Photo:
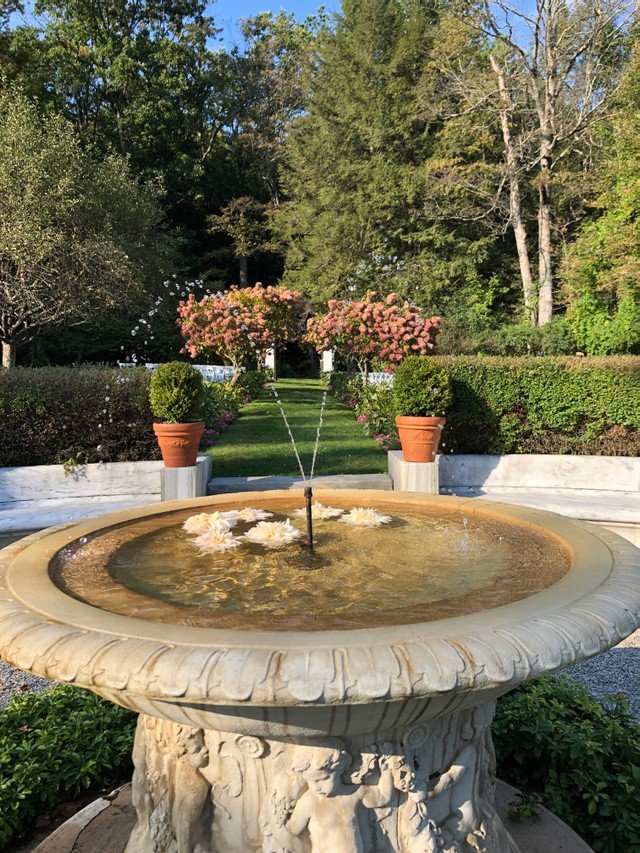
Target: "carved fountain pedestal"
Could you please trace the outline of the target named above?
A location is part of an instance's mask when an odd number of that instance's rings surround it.
[[[561,543],[571,558],[568,572],[546,589],[512,603],[446,619],[353,630],[301,631],[258,631],[191,627],[114,614],[73,597],[53,582],[49,565],[60,549],[103,528],[185,507],[213,510],[229,506],[233,495],[128,511],[31,536],[0,552],[0,650],[4,659],[25,670],[91,690],[140,714],[135,742],[133,792],[138,819],[127,853],[422,853],[464,851],[510,853],[517,850],[497,816],[493,804],[494,756],[489,729],[497,697],[529,678],[576,663],[614,645],[638,627],[640,603],[640,551],[621,538],[593,526],[543,512],[451,498],[367,492],[367,505],[463,508],[465,516],[485,515],[506,525],[530,525]],[[275,492],[237,496],[235,500],[265,508],[292,496]],[[363,493],[317,493],[321,502],[363,503]]]
[[[154,851],[224,851],[228,853],[304,853],[309,850],[342,853],[382,851],[516,851],[493,806],[494,758],[489,728],[495,703],[488,702],[473,708],[446,714],[434,721],[427,719],[428,707],[406,709],[400,716],[412,722],[368,736],[280,739],[227,733],[184,726],[145,715],[139,717],[134,753],[133,796],[139,822],[127,846],[127,853]]]

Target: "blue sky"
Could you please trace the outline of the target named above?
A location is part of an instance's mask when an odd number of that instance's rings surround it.
[[[309,0],[281,0],[281,2],[270,2],[270,0],[218,0],[208,5],[208,11],[222,30],[221,36],[226,44],[233,44],[240,40],[239,30],[236,25],[238,20],[244,18],[252,16],[260,12],[269,11],[276,13],[282,9],[290,13],[294,13],[298,19],[304,19],[307,15],[312,14],[323,4],[328,11],[338,10],[340,4],[339,0]]]
[[[322,4],[328,12],[337,11],[340,7],[340,0],[306,0],[282,0],[274,2],[270,0],[217,0],[209,3],[207,11],[214,19],[216,24],[222,31],[220,35],[226,45],[230,46],[241,42],[241,35],[237,23],[240,19],[250,17],[264,11],[270,11],[276,13],[282,9],[290,13],[294,13],[298,19],[303,19],[307,16],[316,12]],[[26,15],[15,14],[11,18],[12,25],[17,25],[21,23],[32,23],[33,19],[31,13],[33,0],[25,0]]]

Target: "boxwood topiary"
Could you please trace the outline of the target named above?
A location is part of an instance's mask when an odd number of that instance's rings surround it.
[[[155,418],[160,421],[168,423],[189,423],[201,420],[204,395],[203,377],[195,368],[185,362],[170,362],[161,365],[157,368],[151,380],[149,397],[152,411]]]
[[[409,356],[402,362],[395,373],[393,389],[393,402],[396,415],[430,417],[441,416],[454,400],[449,375],[446,369],[429,356]]]

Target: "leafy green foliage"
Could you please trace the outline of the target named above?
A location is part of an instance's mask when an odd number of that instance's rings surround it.
[[[444,452],[490,454],[527,453],[547,453],[597,455],[640,456],[640,400],[637,390],[640,380],[640,359],[635,357],[601,358],[511,358],[468,356],[430,356],[425,360],[439,364],[449,374],[454,401],[448,410],[443,442]],[[369,417],[370,413],[363,403],[364,391],[356,376],[336,373],[331,376],[331,389],[346,405]],[[388,422],[394,414],[391,399],[382,394],[375,399],[372,416],[379,422]],[[369,395],[366,405],[371,406],[372,399]]]
[[[527,684],[499,700],[493,727],[493,737],[496,750],[498,776],[519,788],[538,794],[543,804],[582,835],[597,853],[616,853],[640,849],[640,815],[637,808],[637,796],[640,784],[640,727],[630,715],[627,703],[620,697],[613,697],[603,705],[567,676],[559,678],[543,677]]]
[[[248,402],[258,396],[266,382],[269,380],[270,376],[269,372],[265,370],[248,370],[240,373],[234,381],[234,387],[241,395],[242,402]]]
[[[345,0],[333,31],[322,34],[317,48],[320,59],[311,80],[305,113],[293,122],[282,179],[289,201],[279,222],[286,249],[286,282],[307,292],[317,304],[331,297],[358,298],[373,288],[383,296],[393,291],[422,306],[426,313],[445,313],[442,296],[465,287],[488,264],[495,238],[484,226],[452,220],[445,222],[430,200],[429,189],[433,179],[425,167],[435,153],[440,123],[422,83],[426,73],[435,71],[430,55],[438,34],[438,12],[435,5],[397,0]],[[331,171],[331,180],[327,180],[327,164]]]
[[[159,280],[167,262],[168,237],[163,228],[157,185],[143,185],[131,175],[126,159],[110,155],[98,160],[82,148],[70,122],[61,116],[41,115],[31,101],[9,89],[0,94],[0,196],[4,199],[0,216],[0,340],[12,349],[32,339],[42,328],[77,323],[110,308],[132,306],[142,299],[145,286]]]
[[[393,399],[393,388],[387,384],[377,384],[364,387],[360,386],[358,401],[356,406],[357,420],[363,423],[363,429],[365,434],[373,438],[385,451],[395,449],[400,446],[396,424]]]
[[[628,357],[593,359],[571,358],[436,357],[450,372],[455,401],[449,411],[443,437],[447,451],[455,453],[560,453],[637,456],[640,452],[640,400],[637,389],[640,378],[640,359]]]
[[[84,791],[96,786],[113,784],[131,773],[131,754],[136,717],[133,713],[111,704],[91,693],[67,686],[58,686],[40,695],[27,695],[14,697],[6,710],[0,712],[0,848],[4,849],[33,823],[38,814],[62,801],[75,799]]]
[[[611,122],[612,132],[598,177],[601,193],[594,206],[597,215],[581,228],[576,239],[568,248],[561,268],[564,296],[568,303],[567,320],[576,339],[578,348],[588,354],[601,355],[609,353],[640,353],[640,184],[640,40],[637,38],[618,92]]]
[[[174,361],[157,366],[150,383],[149,398],[153,414],[158,420],[168,423],[184,423],[193,422],[201,419],[204,394],[204,386],[202,374],[188,363]]]
[[[151,429],[153,418],[149,403],[150,372],[145,369],[121,370],[95,367],[21,369],[0,372],[0,466],[38,465],[71,463],[69,467],[73,469],[75,463],[134,461],[159,458],[159,450]]]
[[[451,405],[453,401],[450,377],[446,369],[432,357],[410,356],[403,361],[395,372],[393,390],[393,401],[396,415],[404,416],[442,416]]]

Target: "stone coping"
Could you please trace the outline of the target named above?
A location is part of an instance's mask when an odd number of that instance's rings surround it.
[[[157,507],[125,511],[36,534],[10,546],[0,553],[0,652],[9,663],[42,676],[88,688],[124,704],[139,695],[179,705],[284,707],[390,702],[471,692],[499,695],[527,678],[573,664],[613,646],[635,629],[640,621],[640,550],[607,531],[544,512],[475,500],[399,493],[345,491],[316,493],[321,502],[366,500],[368,505],[396,503],[457,509],[469,516],[487,515],[512,523],[540,527],[563,543],[571,555],[571,569],[557,584],[527,599],[480,613],[426,623],[351,631],[289,632],[213,630],[163,624],[107,613],[64,595],[52,582],[47,571],[50,559],[61,547],[100,528],[136,518],[188,507],[209,509],[236,504],[273,505],[290,500],[289,492],[245,493],[234,500],[227,496],[167,503]]]
[[[139,462],[95,463],[79,466],[66,476],[62,465],[26,466],[0,469],[0,532],[20,532],[39,529],[114,511],[147,505],[161,500],[163,474],[166,470],[161,460]],[[210,472],[211,458],[208,454],[200,454],[196,466],[198,477],[205,485]]]

